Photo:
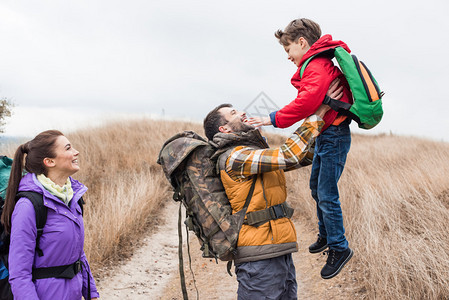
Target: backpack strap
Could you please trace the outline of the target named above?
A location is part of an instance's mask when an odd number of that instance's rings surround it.
[[[247,214],[247,218],[244,222],[244,224],[252,226],[257,227],[271,220],[274,220],[285,217],[290,218],[293,216],[294,209],[289,206],[286,202],[280,204],[269,207],[263,210],[251,212]]]
[[[84,197],[80,197],[80,200],[79,198],[78,203],[81,209],[82,217],[84,214],[84,206],[85,202],[83,198]]]
[[[309,63],[315,56],[312,56],[306,60],[303,64],[300,71],[300,79],[302,79],[303,74],[305,70],[305,69]]]
[[[36,251],[39,256],[43,256],[43,251],[39,246],[39,242],[43,232],[47,219],[47,215],[48,211],[47,207],[43,204],[43,195],[39,193],[30,191],[21,191],[16,194],[16,201],[23,197],[28,198],[33,205],[35,211],[36,221],[37,234],[36,241]],[[80,206],[82,214],[83,216],[84,210],[83,206],[85,203],[82,197],[77,201]]]
[[[331,109],[337,112],[341,115],[347,116],[348,117],[354,120],[358,123],[360,124],[361,122],[359,117],[350,111],[350,109],[352,105],[348,103],[338,100],[332,98],[327,95],[326,95],[323,101],[323,104],[325,104],[331,107]]]
[[[17,193],[16,197],[16,201],[21,198],[24,197],[30,200],[33,205],[35,211],[36,219],[37,234],[36,241],[36,251],[39,256],[43,256],[43,251],[40,249],[39,244],[40,238],[43,233],[43,229],[46,223],[47,219],[47,208],[43,202],[43,195],[39,193],[30,191],[22,191]]]
[[[348,103],[338,100],[332,98],[326,95],[323,101],[323,104],[329,105],[332,109],[340,114],[348,117],[355,120],[356,122],[360,124],[360,118],[356,115],[350,111],[352,105]],[[336,48],[341,48],[344,50],[341,46],[336,46],[338,47],[328,49],[318,53],[308,58],[303,64],[300,70],[300,78],[302,79],[303,74],[310,61],[314,58],[318,56],[326,56],[332,59],[335,55]]]
[[[256,181],[257,183],[258,174],[255,174],[253,177],[253,181],[246,199],[243,207],[241,211],[243,211],[243,218],[245,215],[252,198],[255,189]],[[231,270],[232,264],[232,260],[229,260],[227,264],[227,272],[231,277],[232,275]]]
[[[182,218],[182,203],[179,199],[178,201],[180,201],[178,213],[178,255],[179,263],[178,263],[180,278],[181,287],[183,296],[183,299],[188,299],[188,295],[185,278],[184,267],[184,263],[182,247],[183,243],[182,234],[182,226],[181,222]],[[190,250],[188,247],[188,251],[189,259],[190,261]],[[196,282],[194,279],[195,289],[196,287]],[[186,228],[187,234],[188,237],[188,231]],[[189,245],[189,243],[186,244]],[[193,273],[192,274],[194,277]]]
[[[81,271],[82,265],[81,260],[77,260],[75,263],[67,265],[51,267],[35,268],[32,269],[32,280],[47,278],[63,278],[72,279],[77,273]]]
[[[217,158],[216,169],[218,174],[219,174],[221,170],[225,170],[226,167],[226,163],[227,159],[230,155],[234,148],[235,147],[231,147],[219,155],[218,160]]]
[[[302,79],[303,74],[307,66],[312,59],[318,56],[327,56],[331,58],[335,57],[334,56],[334,52],[336,48],[342,46],[337,46],[337,47],[328,49],[321,52],[315,54],[307,59],[303,64],[300,70],[300,79]]]
[[[253,177],[253,181],[249,191],[243,207],[242,210],[245,210],[245,214],[252,198],[256,183],[258,176],[258,174],[255,174]]]

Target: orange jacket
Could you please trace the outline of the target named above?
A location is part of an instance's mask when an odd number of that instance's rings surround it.
[[[239,235],[237,247],[237,254],[235,257],[235,263],[238,263],[275,257],[298,251],[296,231],[291,220],[285,217],[278,219],[269,221],[258,227],[251,226],[243,224]],[[283,170],[278,170],[260,174],[257,178],[254,193],[246,213],[262,210],[274,205],[285,202],[287,197],[285,176]],[[221,170],[221,178],[234,213],[242,209],[251,186],[253,179],[242,181],[235,181],[223,170]]]

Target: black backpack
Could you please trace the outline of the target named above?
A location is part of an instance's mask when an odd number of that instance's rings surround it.
[[[45,225],[47,217],[47,208],[43,204],[43,199],[42,195],[35,192],[21,192],[17,194],[17,199],[24,197],[28,198],[32,203],[35,210],[36,216],[37,237],[36,240],[36,251],[38,251],[38,255],[42,256],[43,254],[42,250],[39,247],[39,241],[41,236],[43,232],[43,228]],[[1,241],[0,252],[0,258],[7,270],[9,269],[8,260],[10,237],[4,231],[2,223],[0,229],[1,232],[0,237]],[[0,300],[6,300],[13,299],[13,297],[9,283],[9,276],[0,279]],[[1,214],[3,209],[4,203],[4,199],[0,197],[0,201],[1,207],[0,212]]]
[[[30,200],[35,210],[37,231],[36,244],[36,253],[40,256],[45,255],[38,245],[43,232],[47,219],[47,208],[43,202],[43,195],[37,192],[25,191],[17,192],[16,201],[19,199],[24,197]],[[38,279],[54,277],[57,278],[73,278],[78,273],[81,268],[81,263],[79,260],[73,264],[69,265],[44,268],[33,268],[32,272],[33,280]],[[6,272],[9,266],[8,261],[10,239],[9,235],[5,234],[4,229],[2,224],[0,224],[0,259],[6,268]],[[9,275],[0,279],[0,300],[12,300],[13,298],[9,281]],[[4,200],[0,195],[0,216],[2,212],[4,204]],[[82,197],[78,201],[83,214],[83,207],[84,201]]]

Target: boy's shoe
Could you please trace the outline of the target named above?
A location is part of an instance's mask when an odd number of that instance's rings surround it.
[[[352,258],[353,254],[353,250],[348,247],[346,250],[340,252],[330,248],[327,252],[328,256],[326,264],[321,271],[321,277],[324,279],[328,279],[332,278],[338,274],[346,263]]]
[[[318,235],[318,238],[316,242],[309,246],[309,252],[312,253],[318,253],[324,251],[327,247],[328,249],[327,240],[325,237],[320,237],[322,236]]]

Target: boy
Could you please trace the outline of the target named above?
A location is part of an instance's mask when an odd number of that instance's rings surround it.
[[[317,204],[317,210],[319,233],[317,241],[309,247],[309,252],[318,253],[329,247],[327,261],[321,272],[322,278],[328,279],[337,275],[352,256],[353,252],[348,246],[344,233],[343,219],[337,184],[344,167],[351,140],[349,125],[350,119],[338,114],[336,111],[330,110],[324,117],[325,125],[321,134],[316,140],[316,147],[311,172],[310,185],[312,196]],[[274,34],[287,53],[289,58],[298,68],[291,80],[292,85],[299,90],[296,99],[278,111],[272,112],[269,117],[253,118],[249,121],[255,125],[271,125],[281,128],[288,127],[312,114],[320,106],[330,84],[334,79],[338,78],[343,88],[343,95],[340,101],[352,103],[352,95],[346,80],[340,70],[333,64],[332,60],[325,56],[318,56],[310,61],[301,78],[300,73],[301,66],[310,57],[324,50],[338,46],[342,46],[345,50],[350,51],[346,44],[340,41],[333,41],[331,35],[325,35],[321,37],[321,30],[318,24],[308,19],[303,18],[294,20],[283,30],[279,30]]]

